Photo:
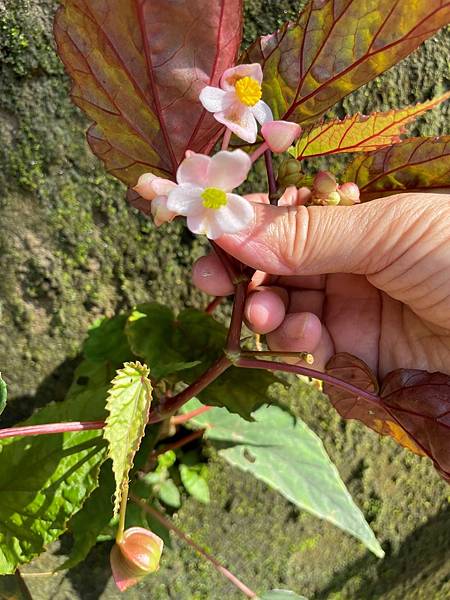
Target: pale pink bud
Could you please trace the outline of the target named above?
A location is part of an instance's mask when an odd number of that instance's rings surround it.
[[[116,543],[111,550],[110,561],[114,581],[121,592],[136,584],[143,577],[158,570],[163,547],[163,541],[155,534],[150,531],[140,527],[134,527],[127,529],[124,533],[122,543]]]
[[[340,205],[345,205],[349,206],[360,202],[360,192],[359,188],[354,182],[348,182],[338,186],[338,192],[340,196]]]
[[[155,225],[158,227],[167,222],[170,222],[178,215],[174,212],[170,211],[167,207],[167,196],[157,196],[151,203],[151,211]]]
[[[271,121],[263,124],[261,130],[263,136],[270,149],[274,152],[279,153],[285,152],[301,134],[302,130],[298,124],[287,121],[277,120],[279,121]]]
[[[329,194],[337,191],[337,183],[335,178],[333,174],[327,171],[320,171],[314,176],[313,187],[313,191],[315,196],[322,198],[328,198]]]
[[[175,183],[167,179],[158,177],[151,173],[145,173],[140,176],[137,184],[133,188],[142,198],[151,201],[158,196],[163,195],[167,195],[176,185]]]

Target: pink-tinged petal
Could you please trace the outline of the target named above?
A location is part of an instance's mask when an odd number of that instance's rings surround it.
[[[121,592],[137,584],[141,577],[134,575],[134,571],[133,566],[129,564],[127,560],[125,560],[118,546],[114,544],[110,554],[110,563],[113,577],[116,585]]]
[[[270,108],[264,101],[260,100],[259,102],[252,107],[250,109],[257,121],[262,125],[269,122],[273,121],[273,116],[272,112]]]
[[[241,150],[233,151],[221,151],[212,157],[208,173],[207,187],[213,187],[221,189],[228,192],[242,184],[246,179],[251,168],[252,163],[248,154]]]
[[[359,187],[354,182],[348,182],[338,186],[338,191],[340,198],[339,205],[345,205],[350,206],[360,202],[360,192]]]
[[[204,209],[201,214],[193,215],[189,215],[187,219],[187,225],[190,230],[191,231],[196,234],[204,234],[210,239],[216,239],[224,233],[219,223],[215,218],[215,213],[218,212],[213,209]]]
[[[210,112],[218,112],[224,109],[223,102],[226,95],[225,91],[219,88],[210,86],[205,86],[200,93],[199,98],[204,108]]]
[[[237,233],[247,229],[254,219],[254,207],[247,199],[235,194],[227,194],[227,205],[215,211],[214,216],[223,233]]]
[[[200,187],[206,187],[207,176],[211,158],[205,155],[192,152],[189,156],[182,161],[177,171],[177,182],[180,184],[189,184]]]
[[[280,153],[286,151],[300,135],[302,130],[298,124],[286,121],[280,121],[274,121],[264,124],[261,129],[261,132],[270,149],[274,152]]]
[[[158,194],[154,191],[152,183],[158,177],[151,173],[143,173],[139,178],[137,184],[133,188],[141,197],[147,200],[153,200]]]
[[[231,109],[217,113],[214,116],[217,121],[225,125],[240,138],[250,143],[255,143],[257,136],[257,124],[255,118],[249,109],[243,105],[238,106],[237,108],[235,104]]]
[[[167,204],[167,209],[177,214],[185,216],[198,213],[204,210],[201,197],[203,190],[202,188],[186,185],[179,185],[178,187],[169,193]]]
[[[263,78],[263,74],[261,66],[259,63],[253,63],[251,64],[242,64],[225,70],[221,78],[220,84],[223,90],[229,91],[233,89],[238,80],[244,77],[251,77],[257,81],[261,86]]]
[[[165,196],[159,196],[152,201],[151,206],[151,212],[155,225],[158,227],[167,222],[171,222],[178,214],[172,211],[167,208],[167,204],[168,198]]]
[[[175,182],[165,179],[161,178],[157,178],[153,180],[152,187],[157,196],[167,196],[171,191],[177,187],[177,185]]]

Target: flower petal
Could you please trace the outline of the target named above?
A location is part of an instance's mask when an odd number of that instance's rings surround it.
[[[270,149],[274,152],[282,153],[286,151],[300,135],[302,130],[298,124],[292,122],[277,120],[266,123],[261,127],[261,132]]]
[[[255,143],[257,136],[257,124],[254,116],[249,108],[243,105],[237,106],[236,103],[233,107],[225,111],[219,112],[214,114],[215,119],[219,122],[225,125],[240,138],[250,143]]]
[[[167,196],[170,191],[177,187],[176,183],[167,179],[159,178],[153,179],[152,185],[153,189],[157,196]]]
[[[221,78],[220,84],[222,89],[229,91],[234,89],[235,83],[240,79],[244,77],[251,77],[257,81],[261,86],[263,78],[263,72],[260,63],[253,63],[251,64],[242,64],[225,70]]]
[[[178,215],[167,208],[167,203],[168,199],[167,196],[158,196],[152,201],[151,206],[151,212],[156,228],[167,222],[170,222]]]
[[[186,216],[201,213],[204,209],[202,202],[201,195],[204,189],[188,185],[180,185],[169,193],[167,204],[167,209],[180,215]]]
[[[242,184],[246,179],[251,168],[252,163],[248,154],[241,150],[233,151],[220,151],[212,157],[208,173],[207,186],[221,189],[228,192]]]
[[[199,187],[206,187],[207,176],[211,158],[208,156],[191,152],[181,163],[177,171],[177,182],[180,184],[190,184]]]
[[[273,121],[273,116],[272,112],[270,108],[264,101],[260,100],[257,104],[250,108],[254,116],[261,125],[269,122]]]
[[[218,87],[206,86],[201,90],[199,97],[200,101],[205,109],[211,112],[218,112],[223,110],[223,102],[226,92]]]
[[[195,215],[189,215],[187,219],[187,225],[191,232],[198,234],[205,234],[210,239],[215,239],[219,237],[224,233],[219,222],[215,218],[215,213],[219,211],[212,209],[205,209],[202,213]]]
[[[254,209],[252,203],[240,196],[235,194],[227,194],[227,205],[215,211],[214,219],[218,222],[223,233],[237,233],[248,228],[254,217]]]

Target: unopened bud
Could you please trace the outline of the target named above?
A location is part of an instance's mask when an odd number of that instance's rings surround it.
[[[338,186],[338,192],[340,196],[340,205],[344,205],[349,206],[360,202],[360,192],[359,188],[354,182],[348,182]]]
[[[314,176],[313,187],[313,192],[315,196],[320,198],[327,199],[332,192],[336,192],[337,188],[337,184],[336,179],[333,174],[327,171],[320,171]]]
[[[270,149],[274,152],[279,153],[285,152],[301,134],[302,130],[298,124],[288,121],[277,120],[268,122],[262,125],[261,132]]]
[[[300,187],[303,179],[304,175],[301,170],[301,165],[299,161],[293,158],[289,158],[282,161],[279,167],[278,172],[277,183],[280,188],[286,188],[290,186]]]
[[[334,206],[340,204],[341,198],[338,192],[334,191],[329,194],[326,203],[330,206]]]
[[[128,529],[124,532],[122,541],[114,545],[111,551],[110,557],[110,561],[113,577],[116,584],[120,591],[124,591],[135,584],[143,577],[158,570],[163,547],[163,541],[157,535],[146,529],[139,527],[133,527]]]
[[[145,173],[140,176],[136,185],[133,189],[143,198],[150,201],[154,200],[157,196],[166,195],[177,185],[175,183],[167,179],[158,177],[151,173]]]
[[[170,222],[178,215],[175,212],[171,211],[167,208],[167,196],[157,196],[151,203],[151,211],[155,225],[158,227],[165,223]]]

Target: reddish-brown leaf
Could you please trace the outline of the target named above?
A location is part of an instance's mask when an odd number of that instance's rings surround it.
[[[450,191],[450,136],[443,136],[439,138],[412,138],[404,141],[397,145],[359,156],[349,165],[343,177],[343,181],[354,181],[360,187],[362,200],[366,201],[378,197],[408,191],[426,192],[431,191]]]
[[[287,24],[276,33],[258,39],[247,51],[242,58],[242,62],[261,62],[264,70],[263,98],[271,105],[276,118],[289,118],[299,123],[310,123],[316,120],[328,109],[341,99],[394,65],[413,51],[425,40],[450,21],[450,0],[351,0],[311,0],[296,23]]]
[[[310,157],[349,152],[371,152],[383,147],[401,142],[401,135],[406,132],[406,125],[412,122],[420,115],[450,98],[450,92],[429,101],[401,109],[380,113],[373,113],[369,116],[357,114],[341,120],[326,121],[321,123],[308,126],[304,129],[301,136],[290,153],[295,157],[300,159]]]
[[[241,39],[242,19],[242,0],[118,0],[63,0],[55,20],[55,35],[59,53],[73,82],[72,95],[75,102],[96,123],[89,129],[88,140],[93,150],[105,163],[108,170],[127,184],[134,185],[141,173],[151,171],[161,176],[172,177],[186,150],[205,151],[218,136],[221,127],[201,106],[197,97],[204,85],[217,85],[224,70],[234,64]]]

